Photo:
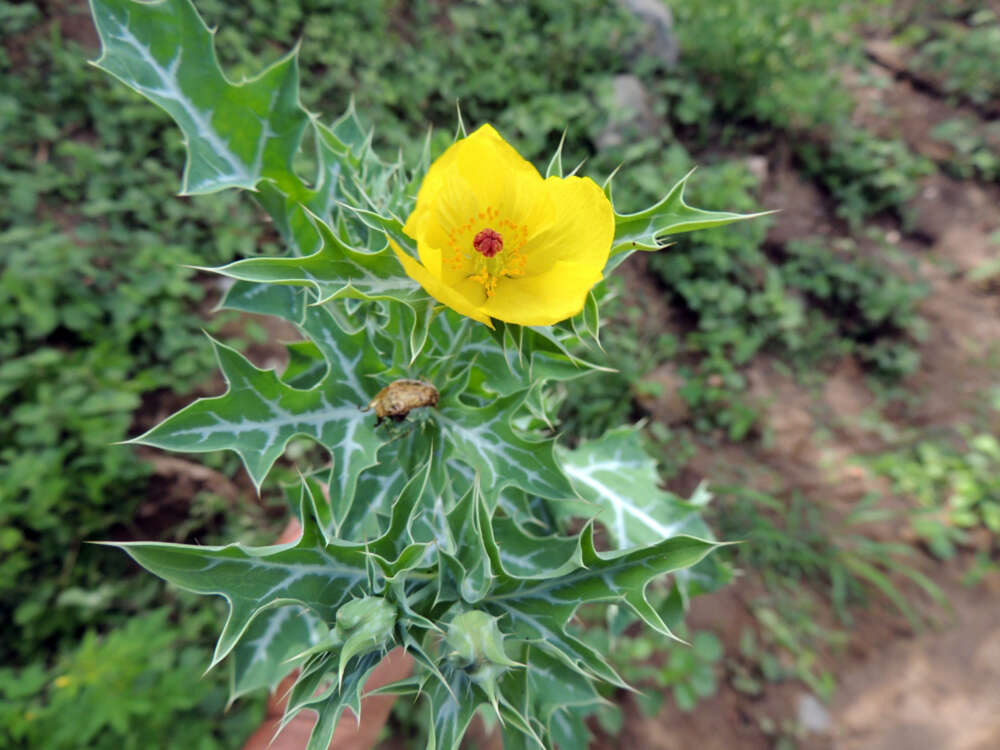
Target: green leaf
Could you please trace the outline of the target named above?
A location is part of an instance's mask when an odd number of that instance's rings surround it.
[[[577,539],[570,537],[562,537],[550,532],[544,536],[537,536],[525,530],[512,518],[494,518],[493,523],[493,532],[505,570],[517,577],[536,577],[561,568],[569,562],[577,550]],[[564,503],[553,503],[552,505],[560,506]]]
[[[360,411],[377,391],[376,384],[362,380],[362,372],[378,370],[377,355],[367,347],[365,334],[349,334],[331,325],[320,347],[330,365],[327,377],[309,390],[300,390],[283,383],[272,370],[260,370],[234,350],[215,341],[216,353],[228,387],[226,393],[219,397],[200,399],[133,441],[172,450],[199,452],[226,449],[239,453],[255,485],[259,486],[292,437],[302,435],[313,438],[331,452],[336,470],[330,492],[341,498],[352,498],[358,473],[375,463],[376,452],[384,439],[375,433],[374,421]],[[316,316],[324,314],[311,308]]]
[[[537,714],[544,722],[549,723],[553,713],[563,708],[583,707],[592,706],[600,700],[599,696],[592,683],[574,670],[567,667],[563,661],[552,656],[537,648],[530,648],[526,673],[532,702],[536,708]]]
[[[229,603],[229,613],[216,647],[211,666],[215,665],[231,652],[256,617],[266,609],[286,604],[301,605],[309,608],[326,623],[333,622],[338,608],[352,597],[362,595],[369,583],[367,553],[363,545],[331,544],[326,542],[311,510],[303,506],[302,515],[303,532],[300,539],[294,543],[251,549],[238,544],[222,546],[198,546],[150,542],[108,543],[122,549],[147,570],[184,589],[202,594],[218,594]],[[308,505],[303,493],[302,505]]]
[[[556,150],[547,165],[545,177],[547,178],[553,176],[561,178],[563,176],[562,153],[565,141],[566,131],[564,130]]]
[[[295,657],[319,641],[327,633],[327,628],[315,614],[303,606],[283,606],[264,611],[251,622],[233,651],[231,664],[230,701],[260,688],[272,689],[301,662]]]
[[[554,499],[573,498],[575,494],[554,456],[554,440],[529,440],[516,433],[510,423],[511,416],[525,397],[515,394],[479,408],[467,406],[457,399],[442,401],[434,418],[440,427],[445,445],[451,454],[479,472],[484,489],[493,499],[504,486],[513,485],[532,494]]]
[[[585,748],[590,746],[591,735],[585,720],[590,711],[586,709],[560,708],[553,712],[549,720],[548,730],[553,743],[561,750],[571,750],[575,748]]]
[[[431,721],[428,741],[426,746],[427,750],[457,750],[472,718],[479,706],[486,702],[486,697],[481,688],[472,683],[464,673],[458,670],[450,670],[445,673],[447,682],[443,683],[436,679],[430,679],[423,685],[423,690],[428,700]]]
[[[440,495],[435,497],[433,509],[427,508],[424,513],[425,527],[435,527],[435,543],[440,551],[440,567],[437,597],[443,601],[461,599],[469,603],[479,602],[489,589],[493,579],[493,574],[483,545],[477,504],[481,496],[477,486],[472,488],[450,509],[446,509]],[[412,533],[417,534],[417,524],[413,523]]]
[[[285,370],[280,377],[286,384],[301,390],[307,390],[312,388],[322,381],[329,371],[326,360],[316,345],[310,341],[300,341],[286,344],[289,360]]]
[[[645,587],[654,577],[694,565],[718,544],[688,536],[678,536],[640,549],[603,556],[594,547],[593,526],[588,524],[577,538],[577,549],[572,558],[559,568],[533,577],[518,578],[510,575],[503,567],[500,551],[491,529],[481,521],[486,549],[496,576],[496,584],[480,605],[485,609],[508,616],[502,621],[519,637],[533,641],[581,672],[623,687],[621,679],[599,654],[566,632],[566,625],[583,603],[623,601],[649,626],[670,638],[671,633],[645,597]],[[486,513],[481,504],[479,513]]]
[[[748,214],[701,210],[689,206],[683,199],[684,188],[693,170],[674,185],[662,200],[646,209],[632,214],[615,214],[615,233],[612,251],[605,273],[609,272],[634,250],[656,251],[663,248],[666,244],[664,237],[718,226],[759,217],[771,212]]]
[[[338,512],[339,525],[335,527],[335,534],[341,538],[356,541],[375,538],[384,533],[393,505],[415,473],[410,463],[413,457],[425,454],[416,443],[424,443],[430,448],[429,437],[416,429],[403,438],[388,443],[381,448],[378,455],[378,463],[362,472],[359,478],[355,497],[360,501],[352,502],[346,511],[342,508]]]
[[[273,180],[289,193],[301,192],[301,185],[292,170],[292,160],[309,119],[298,100],[298,63],[293,53],[254,78],[237,85],[228,81],[220,69],[214,50],[212,35],[188,0],[160,0],[156,2],[134,2],[130,0],[92,0],[91,5],[103,52],[95,64],[167,111],[185,134],[188,152],[182,187],[184,194],[207,193],[231,187],[254,189],[263,178]]]
[[[306,305],[310,302],[307,290],[289,286],[267,285],[237,281],[229,287],[219,307],[223,309],[237,310],[256,314],[276,316],[295,324],[301,323],[305,316]]]
[[[694,506],[661,489],[655,461],[644,451],[638,429],[626,426],[608,431],[599,439],[584,443],[574,450],[560,449],[559,454],[564,469],[569,476],[580,496],[592,505],[567,507],[564,503],[553,507],[561,515],[581,515],[599,520],[609,531],[615,549],[625,549],[652,544],[683,533],[706,536],[708,532]]]
[[[362,694],[365,682],[385,655],[383,650],[373,650],[352,659],[342,681],[332,680],[326,688],[317,694],[315,688],[320,680],[303,679],[300,675],[300,681],[293,688],[288,707],[281,723],[282,728],[296,715],[305,708],[318,712],[318,720],[311,733],[305,750],[328,750],[336,727],[345,709],[350,709],[360,724]],[[328,675],[324,668],[316,671],[321,680]],[[309,699],[299,699],[296,692],[305,694]],[[310,689],[303,691],[300,684],[307,684]]]
[[[379,252],[356,251],[338,237],[323,221],[312,215],[313,224],[321,239],[319,251],[305,257],[271,258],[251,258],[210,270],[237,280],[269,284],[287,284],[308,286],[313,289],[320,303],[343,297],[366,299],[390,299],[402,301],[413,305],[427,302],[429,298],[419,285],[407,276],[395,255],[384,241]]]

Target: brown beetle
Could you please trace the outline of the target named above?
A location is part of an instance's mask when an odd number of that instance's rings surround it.
[[[431,384],[424,381],[412,379],[399,379],[384,387],[362,411],[374,408],[377,418],[376,427],[386,418],[391,418],[398,422],[406,418],[410,411],[415,408],[437,405],[439,397],[437,389]]]

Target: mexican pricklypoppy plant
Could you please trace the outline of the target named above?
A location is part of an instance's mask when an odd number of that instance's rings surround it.
[[[144,542],[117,545],[153,573],[191,591],[222,596],[230,606],[210,667],[226,660],[232,672],[232,696],[274,686],[296,669],[285,718],[310,710],[319,716],[308,748],[325,749],[345,708],[358,713],[365,679],[389,650],[401,646],[416,660],[414,676],[382,690],[421,695],[430,715],[428,748],[456,749],[473,714],[483,705],[500,716],[507,747],[585,747],[585,717],[598,703],[597,683],[623,684],[605,658],[584,641],[571,621],[581,605],[610,602],[665,636],[671,633],[646,591],[654,578],[672,602],[685,602],[711,579],[713,542],[693,503],[659,490],[654,461],[644,453],[635,429],[621,428],[571,450],[555,443],[545,385],[599,370],[581,354],[597,336],[599,281],[631,252],[660,249],[667,235],[733,222],[745,216],[693,209],[683,202],[683,179],[657,204],[637,214],[617,214],[605,190],[586,178],[563,177],[557,153],[544,178],[488,125],[459,140],[432,164],[428,154],[416,165],[380,161],[353,108],[330,123],[300,106],[298,60],[291,54],[249,80],[234,84],[220,71],[210,33],[188,0],[91,0],[103,50],[97,65],[166,110],[183,132],[188,153],[181,187],[186,194],[207,194],[229,188],[247,189],[270,217],[288,249],[282,257],[248,259],[212,270],[233,280],[221,306],[289,320],[301,333],[282,372],[259,369],[234,349],[213,341],[228,388],[222,395],[194,402],[135,441],[178,451],[234,450],[259,487],[292,438],[309,437],[326,450],[330,461],[320,469],[302,467],[303,479],[290,491],[303,534],[293,543],[256,548],[235,544],[217,547]],[[316,172],[305,182],[291,167],[307,130],[314,140]],[[602,550],[595,543],[595,523],[607,529]]]

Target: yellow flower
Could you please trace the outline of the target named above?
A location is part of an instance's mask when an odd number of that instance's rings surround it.
[[[589,290],[601,279],[614,236],[614,213],[603,191],[589,177],[544,178],[489,125],[485,125],[450,147],[432,164],[420,188],[415,208],[402,230],[417,241],[419,262],[389,240],[407,274],[440,302],[463,315],[492,326],[491,318],[529,326],[552,324],[577,314],[583,307]]]

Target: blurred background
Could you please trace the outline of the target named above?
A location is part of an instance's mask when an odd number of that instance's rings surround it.
[[[304,104],[330,120],[353,99],[383,152],[415,155],[429,126],[438,152],[451,141],[459,100],[466,123],[492,122],[526,157],[544,165],[566,131],[562,161],[601,181],[616,167],[615,206],[632,211],[656,199],[696,164],[687,198],[700,208],[781,211],[762,220],[687,236],[659,254],[631,258],[613,280],[603,344],[621,371],[561,390],[564,439],[572,443],[641,419],[667,488],[685,498],[699,491],[717,535],[746,542],[723,552],[735,576],[729,586],[693,601],[683,647],[629,631],[605,644],[619,669],[645,692],[618,696],[594,722],[594,747],[681,748],[1000,748],[1000,184],[1000,1],[916,0],[869,2],[813,0],[531,0],[524,2],[401,0],[198,0],[230,78],[251,76],[300,40]],[[295,475],[288,460],[257,495],[232,454],[179,455],[115,445],[221,385],[204,330],[241,349],[260,366],[280,365],[284,350],[262,318],[211,311],[220,294],[216,279],[184,267],[281,252],[277,238],[247,195],[176,198],[184,154],[179,132],[160,110],[85,62],[99,51],[83,0],[0,2],[0,747],[237,749],[262,718],[263,695],[226,705],[226,669],[202,676],[225,608],[221,601],[185,595],[138,571],[120,552],[83,543],[95,539],[270,543],[288,516],[279,484]],[[387,727],[384,747],[403,748],[422,716],[404,704]]]

